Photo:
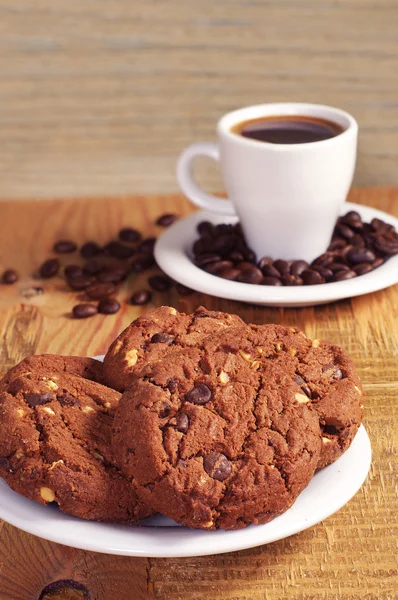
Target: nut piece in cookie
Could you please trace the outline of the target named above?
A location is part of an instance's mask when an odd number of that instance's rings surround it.
[[[172,351],[199,345],[206,336],[230,327],[245,324],[238,316],[216,311],[208,311],[202,307],[197,308],[193,314],[178,313],[173,307],[163,306],[149,312],[132,322],[116,339],[109,348],[104,360],[104,372],[106,380],[106,384],[120,391],[124,391],[147,362],[161,359]]]
[[[201,348],[186,348],[146,367],[123,395],[114,420],[113,446],[120,467],[128,478],[134,478],[138,495],[156,510],[189,527],[208,529],[239,529],[251,523],[265,523],[288,509],[311,479],[318,463],[321,445],[319,422],[316,412],[296,399],[303,394],[290,375],[270,360],[253,370],[250,361],[224,343],[224,334],[215,334],[203,340]],[[244,344],[241,349],[245,351],[245,327],[235,328],[234,339]]]

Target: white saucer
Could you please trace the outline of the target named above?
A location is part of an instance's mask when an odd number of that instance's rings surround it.
[[[155,247],[155,258],[161,269],[171,277],[182,284],[197,291],[214,296],[255,304],[273,306],[307,306],[321,304],[380,290],[398,283],[398,255],[391,258],[380,267],[364,275],[348,280],[312,286],[282,287],[255,285],[226,280],[206,272],[195,266],[192,260],[192,244],[198,237],[196,227],[200,221],[209,221],[215,224],[224,223],[237,223],[237,217],[228,217],[205,211],[198,211],[178,221],[167,229],[158,240]],[[374,218],[378,218],[398,228],[398,218],[376,209],[352,203],[344,203],[342,210],[342,215],[351,210],[357,211],[365,222],[369,222]]]
[[[66,515],[53,506],[45,506],[27,499],[12,491],[0,477],[0,518],[9,523],[27,532],[51,541],[85,550],[112,554],[141,557],[189,557],[230,552],[254,547],[276,541],[304,530],[327,518],[347,503],[361,487],[367,475],[371,461],[371,445],[366,431],[362,425],[349,449],[333,464],[318,472],[290,509],[266,525],[252,526],[236,531],[213,531],[195,530],[180,526],[165,517],[159,516],[144,520],[140,526],[118,525],[87,521]]]

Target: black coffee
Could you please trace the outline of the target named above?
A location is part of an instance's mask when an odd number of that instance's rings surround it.
[[[264,142],[276,144],[302,144],[321,141],[337,136],[343,132],[344,128],[334,122],[325,119],[314,117],[296,115],[280,116],[263,117],[246,121],[235,125],[232,129],[233,132],[244,137]]]

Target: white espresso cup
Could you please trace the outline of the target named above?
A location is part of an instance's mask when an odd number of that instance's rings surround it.
[[[217,127],[218,143],[200,142],[190,145],[180,155],[177,166],[177,180],[184,194],[197,206],[220,214],[239,217],[247,243],[254,251],[259,259],[264,256],[288,260],[301,259],[310,262],[325,251],[331,239],[336,220],[350,188],[355,168],[358,127],[356,120],[349,114],[339,109],[322,105],[299,103],[275,103],[248,107],[228,113],[219,120]],[[238,125],[254,119],[289,116],[306,117],[327,120],[337,125],[342,132],[325,140],[306,143],[271,143],[249,138],[235,132]],[[228,201],[202,191],[194,180],[192,174],[192,162],[196,156],[209,156],[220,163],[224,183],[228,196]]]

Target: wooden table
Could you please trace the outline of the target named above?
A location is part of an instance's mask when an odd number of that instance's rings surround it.
[[[275,322],[299,326],[310,336],[325,338],[343,346],[354,358],[364,383],[366,412],[364,422],[373,444],[373,464],[367,481],[352,501],[329,519],[306,531],[270,545],[231,554],[185,559],[152,559],[109,556],[72,549],[31,536],[5,523],[0,523],[0,600],[31,600],[39,598],[44,587],[54,581],[69,580],[86,586],[92,600],[192,599],[229,600],[369,599],[388,600],[398,598],[397,556],[398,508],[396,495],[398,398],[397,363],[397,320],[398,290],[397,286],[380,292],[315,308],[285,309],[258,307],[196,294],[181,299],[175,292],[154,295],[153,305],[168,303],[186,312],[199,304],[236,313],[251,322]],[[39,283],[28,275],[50,254],[53,242],[61,237],[72,238],[79,242],[94,238],[103,243],[113,237],[122,225],[133,225],[148,233],[160,232],[153,224],[154,217],[167,210],[183,214],[192,210],[181,197],[143,197],[133,198],[30,202],[1,204],[0,267],[16,267],[24,277],[17,284],[0,288],[1,366],[3,372],[28,354],[44,352],[87,355],[103,354],[111,341],[142,309],[127,305],[115,316],[100,316],[77,322],[68,316],[77,296],[67,291],[61,277]],[[398,189],[353,190],[350,199],[398,214]],[[54,592],[52,598],[87,598],[81,590],[72,591]],[[126,297],[145,281],[141,275],[139,280],[125,284],[121,296]],[[45,287],[44,294],[28,297],[31,285]]]

